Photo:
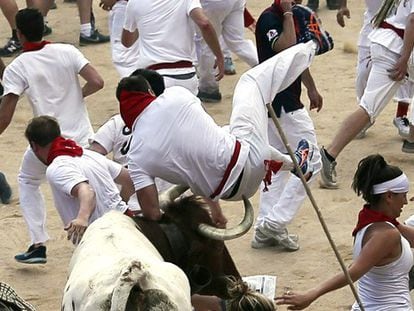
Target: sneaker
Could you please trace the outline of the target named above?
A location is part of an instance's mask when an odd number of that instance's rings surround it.
[[[262,233],[267,238],[276,240],[277,244],[284,248],[285,250],[290,251],[297,251],[299,248],[298,239],[296,235],[296,241],[289,235],[287,229],[285,228],[281,230],[275,230],[271,228],[270,229],[265,222],[265,224],[258,226],[256,230]]]
[[[307,7],[314,11],[317,11],[319,6],[319,0],[308,0]]]
[[[21,262],[19,263],[36,264],[44,264],[47,262],[46,253],[46,246],[42,246],[36,247],[32,244],[27,251],[27,252],[19,254],[14,257],[16,261]]]
[[[10,186],[8,183],[4,174],[0,172],[0,201],[4,204],[9,204],[12,195],[12,191]]]
[[[308,181],[313,171],[313,167],[310,164],[310,162],[313,157],[313,148],[310,147],[308,141],[304,139],[303,139],[299,141],[297,148],[295,152],[296,160],[303,174]],[[298,174],[294,168],[291,172],[297,176],[299,177]]]
[[[278,246],[279,245],[278,241],[274,238],[269,238],[265,236],[265,235],[258,230],[255,230],[255,233],[251,242],[251,247],[255,249],[260,249]],[[298,236],[294,234],[289,234],[289,238],[295,242],[298,242]]]
[[[49,35],[52,34],[52,28],[50,27],[46,24],[44,24],[43,37],[44,35],[44,37]]]
[[[210,93],[201,91],[198,92],[197,97],[202,101],[208,103],[217,103],[221,101],[222,97],[221,93],[217,90]]]
[[[100,33],[96,28],[90,36],[85,36],[81,34],[79,38],[79,42],[80,46],[84,46],[92,44],[96,44],[105,43],[110,41],[110,36],[104,35]]]
[[[340,1],[338,0],[327,0],[327,5],[329,10],[338,10],[340,7]]]
[[[21,44],[18,40],[11,38],[7,41],[7,42],[0,50],[0,57],[9,57],[14,55],[20,52],[22,48]]]
[[[0,310],[10,310],[31,311],[35,311],[35,308],[18,295],[12,287],[6,283],[2,282],[0,282]],[[3,309],[2,306],[6,306],[7,308]]]
[[[405,117],[396,117],[393,119],[393,123],[394,125],[398,130],[399,135],[403,138],[408,138],[409,136],[410,127],[409,126],[409,120]]]
[[[224,74],[229,75],[235,75],[236,73],[235,67],[234,65],[231,57],[225,57],[224,62]]]
[[[409,153],[414,153],[414,142],[409,142],[408,140],[404,140],[402,147],[402,152]]]
[[[364,126],[364,127],[355,137],[355,139],[362,139],[366,137],[366,134],[367,130],[375,123],[368,123],[368,124]]]
[[[334,161],[330,161],[327,156],[326,153],[325,149],[322,147],[320,150],[321,159],[322,163],[322,168],[320,174],[321,176],[320,185],[322,188],[333,189],[337,189],[338,187],[336,179],[336,172],[335,168],[338,162]]]
[[[297,4],[292,7],[292,12],[295,17],[295,21],[298,26],[299,37],[298,42],[303,43],[313,40],[317,44],[317,48],[316,55],[320,55],[325,53],[333,49],[334,45],[333,40],[327,31],[322,28],[320,21],[315,12],[308,7],[301,5]]]
[[[49,9],[52,10],[53,10],[57,9],[57,5],[55,1],[54,0]]]

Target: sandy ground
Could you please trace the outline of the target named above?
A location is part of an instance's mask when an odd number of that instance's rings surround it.
[[[17,174],[23,152],[27,145],[23,134],[26,123],[33,116],[27,101],[24,97],[19,103],[11,125],[0,137],[0,170],[6,173],[14,192],[13,199],[10,205],[0,206],[0,280],[12,284],[19,293],[40,310],[59,310],[62,292],[67,276],[67,267],[74,247],[66,240],[61,221],[55,211],[48,186],[43,186],[48,212],[48,229],[51,239],[48,243],[48,263],[44,265],[27,265],[16,263],[13,258],[15,254],[26,249],[29,242],[25,224],[19,208],[17,184]],[[227,243],[239,269],[243,275],[268,274],[278,276],[277,294],[281,294],[287,285],[295,290],[303,290],[315,285],[327,277],[338,272],[340,268],[309,200],[306,200],[296,218],[289,227],[290,232],[299,234],[301,249],[293,254],[276,249],[256,250],[250,248],[251,232],[236,240]],[[388,161],[403,168],[408,176],[412,178],[412,156],[401,152],[402,142],[392,124],[396,104],[390,103],[364,140],[355,141],[345,149],[338,159],[339,190],[322,190],[316,182],[311,186],[313,195],[324,217],[341,256],[348,265],[352,258],[352,242],[351,233],[362,201],[350,189],[351,179],[358,161],[368,154],[378,152],[384,155]],[[316,58],[311,69],[320,92],[324,98],[324,109],[319,113],[311,112],[320,145],[329,144],[342,119],[355,108],[355,94],[354,85],[356,53],[344,53],[344,45],[355,46],[359,29],[362,21],[363,1],[348,0],[353,15],[343,30],[336,24],[334,11],[328,11],[323,0],[319,14],[326,28],[335,39],[335,49],[329,53]],[[105,79],[105,88],[87,99],[88,109],[95,129],[118,110],[114,90],[119,78],[111,63],[109,43],[105,45],[82,47],[82,51],[91,61]],[[57,0],[58,9],[49,13],[49,24],[54,30],[48,40],[78,44],[79,27],[76,5]],[[221,84],[223,99],[222,103],[206,105],[208,110],[219,124],[225,124],[229,117],[233,89],[240,74],[248,67],[236,58],[237,76],[225,77]],[[348,287],[320,298],[308,310],[348,310],[354,299]],[[240,203],[222,203],[225,213],[232,223],[238,221],[242,212]],[[248,0],[248,6],[256,18],[271,1]],[[107,33],[107,13],[98,8],[95,2],[98,28]],[[9,32],[5,19],[0,17],[0,42],[5,42]],[[403,210],[402,220],[412,213],[410,204]],[[258,194],[251,200],[257,209]],[[18,0],[19,7],[24,7],[23,1]],[[252,33],[247,33],[248,37],[253,38]],[[7,64],[12,59],[4,59]],[[278,309],[285,310],[285,306]]]

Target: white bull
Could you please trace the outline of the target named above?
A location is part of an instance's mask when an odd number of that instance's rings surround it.
[[[70,264],[70,275],[65,287],[61,310],[68,311],[102,311],[147,310],[191,310],[190,293],[190,285],[183,271],[175,265],[165,262],[157,250],[150,242],[137,228],[133,220],[119,212],[111,211],[95,221],[89,226],[73,255]]]

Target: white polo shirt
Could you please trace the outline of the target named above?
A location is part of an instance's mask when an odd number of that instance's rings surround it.
[[[165,90],[163,94],[156,99],[138,116],[134,124],[129,157],[130,158],[128,166],[136,191],[154,183],[154,177],[159,177],[171,183],[176,184],[188,185],[194,194],[209,197],[217,188],[222,180],[227,167],[234,152],[236,137],[217,125],[214,121],[204,110],[198,98],[186,89],[182,87],[170,87]],[[239,157],[225,185],[217,198],[231,187],[239,176],[247,160],[248,148],[243,143]]]
[[[82,157],[60,156],[56,157],[51,164],[47,167],[46,174],[47,179],[51,187],[56,207],[65,226],[69,224],[72,220],[76,218],[79,212],[79,200],[71,195],[73,187],[82,182],[88,182],[95,192],[96,196],[96,206],[89,220],[89,224],[110,210],[118,210],[125,213],[128,205],[122,199],[114,180],[120,173],[123,166],[110,160],[98,153],[84,149]]]
[[[195,31],[194,24],[190,16],[190,12],[196,8],[201,8],[199,0],[177,0],[173,1],[159,0],[129,0],[127,5],[124,28],[130,32],[133,32],[138,29],[139,35],[139,51],[138,68],[145,68],[151,65],[161,63],[173,63],[179,61],[192,61],[194,49],[194,37]]]
[[[376,13],[381,6],[382,2],[381,0],[365,0],[366,8],[366,9],[364,13],[363,23],[358,40],[358,46],[369,47],[371,43],[371,42],[368,38],[368,37],[370,33],[373,29],[371,22]]]
[[[89,63],[80,51],[73,46],[68,44],[53,43],[47,44],[41,49],[36,51],[24,52],[15,59],[6,67],[3,78],[4,95],[11,93],[19,96],[25,93],[28,97],[31,104],[34,116],[47,115],[55,117],[58,121],[62,132],[62,136],[72,139],[84,147],[88,144],[88,138],[93,134],[93,130],[84,101],[80,84],[78,78],[78,74],[84,66]]]

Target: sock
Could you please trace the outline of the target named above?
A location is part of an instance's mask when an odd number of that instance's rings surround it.
[[[90,37],[92,33],[92,27],[91,23],[87,23],[85,24],[81,24],[80,27],[80,33],[81,35],[86,37]]]
[[[330,162],[334,162],[335,160],[335,158],[329,154],[325,148],[323,148],[327,157]]]
[[[409,103],[407,103],[399,101],[398,104],[397,108],[396,117],[403,117],[407,116],[408,113]]]
[[[17,30],[16,29],[12,29],[12,37],[11,38],[15,41],[19,41],[17,35]]]

